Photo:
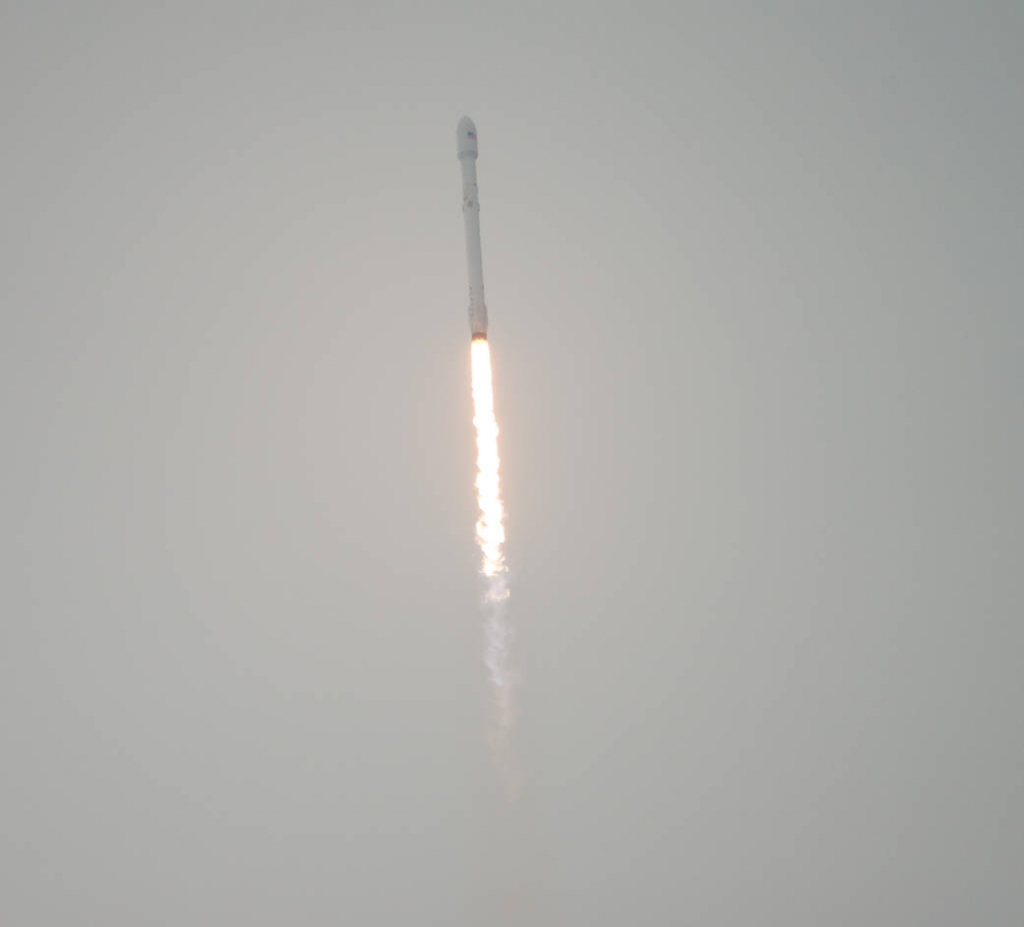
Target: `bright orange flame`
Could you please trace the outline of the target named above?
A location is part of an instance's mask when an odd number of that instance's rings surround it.
[[[504,512],[500,494],[499,461],[497,445],[498,428],[494,411],[492,373],[488,341],[478,338],[471,344],[472,390],[474,409],[474,424],[477,436],[477,498],[480,512],[476,527],[476,532],[482,555],[481,572],[490,579],[498,582],[488,582],[488,597],[493,598],[506,598],[507,591],[502,580],[506,570],[503,551],[505,536],[503,524]]]

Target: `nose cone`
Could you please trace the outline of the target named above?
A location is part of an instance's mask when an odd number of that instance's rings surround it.
[[[458,157],[461,159],[466,157],[477,158],[478,152],[476,126],[468,116],[464,116],[458,123],[457,134]]]

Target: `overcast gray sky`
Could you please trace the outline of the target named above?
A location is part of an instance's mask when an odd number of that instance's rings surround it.
[[[138,924],[962,925],[1024,923],[1023,469],[1024,9],[1019,3],[6,3],[0,13],[0,425],[3,437],[0,564],[0,923],[21,925]],[[529,784],[519,805],[505,808],[484,739],[486,694],[474,539],[466,278],[455,124],[467,112],[479,126],[481,216],[522,688],[517,750]]]

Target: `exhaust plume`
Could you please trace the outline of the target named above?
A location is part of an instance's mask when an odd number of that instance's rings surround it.
[[[507,569],[504,556],[504,508],[501,500],[498,450],[497,446],[498,428],[494,411],[492,371],[488,341],[477,337],[471,344],[472,389],[477,449],[477,466],[476,485],[479,514],[476,526],[476,534],[481,553],[481,575],[484,581],[485,637],[484,659],[494,695],[494,718],[490,737],[492,750],[505,778],[505,784],[511,794],[515,793],[517,776],[512,769],[509,739],[515,719],[513,699],[514,681],[510,653],[512,634],[506,613],[509,596]]]

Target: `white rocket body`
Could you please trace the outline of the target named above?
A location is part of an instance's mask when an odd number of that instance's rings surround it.
[[[459,122],[457,130],[457,145],[463,184],[463,210],[465,227],[469,284],[469,320],[472,339],[487,339],[487,312],[484,300],[484,293],[479,216],[479,203],[476,173],[476,162],[478,151],[476,128],[472,120],[464,116]]]

